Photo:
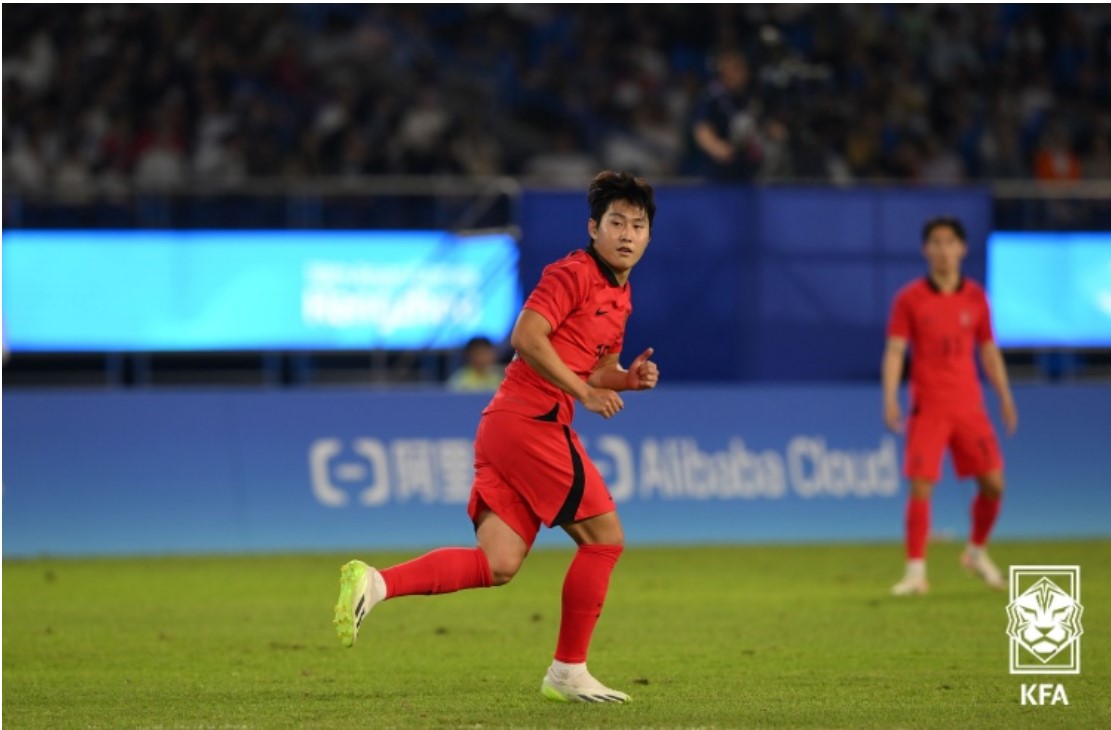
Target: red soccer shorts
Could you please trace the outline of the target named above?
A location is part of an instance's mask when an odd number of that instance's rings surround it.
[[[950,449],[955,470],[959,478],[982,475],[1003,468],[1003,461],[994,428],[985,411],[981,409],[962,413],[932,412],[914,412],[908,423],[904,471],[906,478],[924,480],[934,483],[940,480],[942,462],[946,448]]]
[[[531,546],[535,540],[541,523],[549,527],[570,523],[613,511],[615,504],[598,470],[586,454],[577,435],[569,426],[503,411],[484,414],[480,422],[475,443],[475,475],[468,511],[473,522],[487,509],[492,510]]]

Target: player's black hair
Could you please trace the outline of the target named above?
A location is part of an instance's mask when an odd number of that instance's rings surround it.
[[[922,244],[925,245],[933,231],[938,228],[947,227],[952,230],[956,237],[967,245],[968,240],[965,229],[961,221],[957,218],[953,216],[936,216],[927,220],[924,224],[922,231]]]
[[[624,172],[603,171],[597,174],[590,183],[588,193],[588,202],[590,210],[590,216],[596,223],[600,223],[602,217],[611,204],[616,201],[623,201],[633,206],[644,210],[651,228],[656,210],[653,188],[647,181],[630,173]]]

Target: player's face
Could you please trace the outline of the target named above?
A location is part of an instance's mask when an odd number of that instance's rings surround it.
[[[588,222],[588,231],[597,253],[621,279],[627,277],[628,273],[642,257],[650,239],[649,221],[644,210],[634,206],[627,202],[618,200],[611,203],[598,223],[591,218]]]
[[[967,246],[949,226],[941,225],[934,228],[930,233],[923,246],[923,254],[929,265],[931,273],[942,275],[959,273],[962,261],[967,253]]]

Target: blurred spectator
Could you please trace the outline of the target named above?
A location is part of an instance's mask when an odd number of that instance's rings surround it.
[[[701,96],[694,111],[692,123],[692,133],[703,160],[702,171],[710,178],[720,181],[747,181],[755,178],[764,160],[764,148],[761,131],[760,102],[750,89],[750,73],[747,59],[738,48],[726,48],[715,55],[716,76]]]
[[[138,158],[134,175],[136,185],[142,188],[168,188],[182,184],[186,179],[186,168],[183,155],[170,130],[164,127],[156,132],[150,145]]]
[[[931,135],[927,139],[925,145],[925,153],[920,172],[920,181],[926,184],[937,185],[957,185],[964,181],[965,177],[964,164],[955,149],[955,145],[943,145],[936,136]]]
[[[451,114],[444,104],[437,88],[429,86],[420,90],[414,102],[402,113],[394,142],[397,146],[402,165],[407,172],[425,174],[449,171],[445,151],[448,132],[453,122]]]
[[[583,180],[590,180],[599,168],[598,162],[581,148],[574,130],[564,126],[556,134],[551,148],[532,157],[525,163],[524,172],[529,176],[548,184],[560,186],[581,186]]]
[[[79,145],[75,142],[71,142],[67,147],[62,159],[53,176],[53,181],[62,202],[79,204],[89,199],[91,190],[92,177]]]
[[[1054,125],[1046,130],[1035,156],[1034,165],[1035,178],[1042,181],[1072,181],[1081,179],[1080,161],[1073,149],[1068,133],[1060,125]]]
[[[629,127],[614,130],[606,137],[603,148],[604,166],[610,169],[628,170],[647,177],[658,178],[672,174],[678,167],[682,153],[681,138],[662,100],[657,97],[646,97],[640,101],[630,114],[632,120]]]
[[[483,336],[475,336],[467,342],[463,350],[464,364],[451,375],[447,383],[449,389],[459,392],[476,392],[496,390],[504,378],[504,367],[498,360],[498,353],[491,340]]]
[[[48,175],[43,157],[40,138],[38,135],[19,134],[8,146],[4,153],[4,177],[26,190],[37,191],[45,187]]]
[[[497,175],[503,170],[503,152],[497,137],[488,130],[479,116],[471,114],[465,117],[461,129],[451,142],[451,153],[454,164],[463,174],[479,177]]]
[[[1097,134],[1093,138],[1089,152],[1083,161],[1083,174],[1086,179],[1096,180],[1111,181],[1111,142],[1107,134]]]

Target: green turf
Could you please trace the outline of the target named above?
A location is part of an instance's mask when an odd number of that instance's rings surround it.
[[[899,600],[886,595],[901,569],[897,546],[629,548],[619,564],[592,649],[590,668],[600,679],[634,696],[626,706],[563,705],[543,700],[538,691],[558,629],[559,592],[570,551],[537,551],[509,587],[437,597],[410,597],[382,604],[370,615],[354,650],[341,649],[330,625],[340,563],[353,556],[384,565],[412,554],[5,561],[3,567],[3,727],[10,728],[720,727],[1031,727],[1111,727],[1111,541],[1001,544],[992,549],[999,564],[1081,564],[1084,609],[1083,674],[1058,678],[1009,676],[1004,594],[990,592],[958,570],[955,544],[931,547],[932,595]],[[1070,706],[1020,706],[1021,682],[1063,682]]]

